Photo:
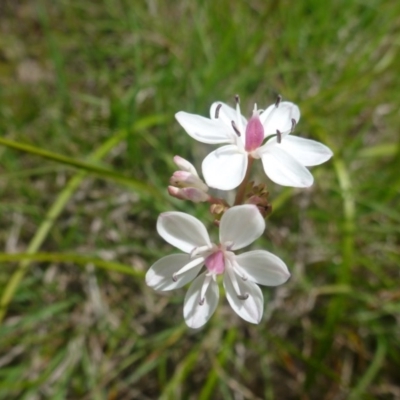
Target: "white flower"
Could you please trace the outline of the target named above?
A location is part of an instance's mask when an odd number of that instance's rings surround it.
[[[200,142],[211,144],[229,143],[210,153],[204,160],[202,166],[203,175],[208,186],[224,190],[230,190],[238,187],[245,177],[249,157],[256,159],[261,159],[266,174],[274,182],[284,186],[301,187],[310,187],[313,182],[313,176],[306,167],[318,165],[328,160],[334,154],[327,146],[315,141],[290,135],[300,118],[300,112],[298,107],[290,102],[281,102],[279,97],[276,103],[268,107],[265,111],[257,109],[256,104],[252,116],[248,122],[241,114],[238,98],[236,110],[225,104],[220,102],[213,103],[210,110],[211,119],[181,111],[176,114],[176,118],[189,135]]]
[[[265,228],[265,222],[255,205],[239,205],[231,208],[225,212],[220,221],[219,244],[212,243],[205,227],[199,220],[192,216],[181,212],[168,212],[160,214],[157,224],[157,231],[167,242],[187,254],[173,254],[162,258],[152,265],[146,275],[146,284],[155,289],[165,291],[180,288],[194,279],[186,295],[184,303],[184,316],[187,326],[194,328],[199,328],[207,322],[216,309],[219,297],[219,291],[216,279],[218,275],[223,275],[223,284],[225,288],[228,301],[235,312],[246,321],[256,324],[260,322],[263,312],[263,295],[257,284],[275,286],[286,282],[290,274],[285,264],[281,259],[269,252],[262,250],[251,251],[237,256],[234,251],[245,247],[261,236]],[[200,273],[204,265],[205,271]]]

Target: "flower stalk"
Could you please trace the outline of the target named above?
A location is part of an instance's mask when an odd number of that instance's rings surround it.
[[[251,169],[253,165],[254,161],[254,160],[249,154],[248,159],[248,163],[246,173],[244,179],[237,189],[236,197],[235,198],[234,205],[239,205],[244,203],[244,199],[246,194],[246,190],[248,185],[251,174]]]

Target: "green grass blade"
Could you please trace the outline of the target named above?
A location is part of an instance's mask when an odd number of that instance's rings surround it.
[[[6,139],[0,137],[0,145],[6,146],[6,147],[21,151],[53,161],[61,164],[80,169],[89,173],[95,174],[103,178],[111,180],[128,186],[142,194],[146,194],[157,195],[158,193],[155,189],[136,180],[131,178],[129,178],[114,171],[88,162],[82,161],[43,149],[27,144],[20,143]]]
[[[92,257],[87,257],[75,254],[51,253],[38,253],[32,254],[26,253],[10,254],[0,253],[0,262],[13,262],[17,261],[24,262],[47,262],[72,263],[84,266],[88,264],[92,264],[96,267],[107,270],[126,274],[142,278],[144,277],[144,273],[140,271],[136,271],[134,268],[127,265],[115,262],[107,261]]]
[[[362,398],[362,395],[367,391],[368,387],[376,376],[382,367],[385,360],[386,355],[387,351],[387,344],[385,338],[379,335],[378,339],[377,348],[373,359],[371,363],[364,374],[360,379],[355,389],[351,393],[348,400],[356,400]]]
[[[27,254],[32,254],[36,253],[45,240],[52,227],[73,194],[87,175],[86,171],[80,171],[72,178],[61,192],[42,222],[28,246]],[[19,265],[18,269],[14,272],[7,284],[0,300],[0,322],[2,321],[6,313],[8,306],[12,299],[17,289],[20,282],[24,276],[29,266],[29,261],[22,261]],[[103,157],[120,142],[125,139],[128,132],[124,130],[119,132],[104,143],[89,157],[89,161],[94,162],[99,160]],[[161,123],[165,120],[165,116],[152,116],[152,117],[144,119],[139,122],[134,126],[133,130],[139,131]]]

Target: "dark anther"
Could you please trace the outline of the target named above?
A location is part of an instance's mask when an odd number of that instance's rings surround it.
[[[199,304],[200,306],[204,305],[205,299],[206,298],[202,298],[201,300],[200,298]]]
[[[172,280],[175,282],[177,282],[178,278],[177,277],[174,273],[172,276]]]
[[[217,108],[216,106],[215,114],[215,118],[218,119],[219,117],[219,113],[220,109],[222,106],[222,104],[218,104]]]
[[[238,105],[240,102],[240,98],[238,94],[236,94],[235,97],[235,101]]]
[[[243,300],[247,300],[249,296],[248,294],[243,294],[245,295],[237,295],[238,299]]]
[[[280,143],[281,143],[282,139],[282,135],[280,131],[278,129],[277,131],[277,142]]]
[[[239,137],[241,136],[241,134],[234,121],[232,119],[231,123],[234,130]]]
[[[275,107],[279,107],[279,103],[280,104],[282,100],[282,96],[280,95],[278,95],[275,103]]]
[[[291,133],[293,133],[296,126],[296,121],[293,117],[291,120],[292,124],[291,131]]]

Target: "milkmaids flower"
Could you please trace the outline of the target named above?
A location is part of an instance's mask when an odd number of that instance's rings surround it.
[[[216,309],[219,297],[219,292],[217,280],[218,275],[223,275],[223,283],[229,303],[235,312],[246,321],[256,324],[260,322],[263,312],[263,295],[257,284],[272,286],[280,285],[288,279],[290,274],[284,262],[276,256],[264,250],[257,250],[237,255],[233,252],[248,245],[261,236],[265,228],[265,222],[255,205],[242,205],[229,208],[221,218],[218,244],[212,243],[205,227],[199,220],[192,216],[181,212],[168,212],[160,214],[157,223],[157,231],[166,241],[187,254],[173,254],[162,258],[152,265],[146,275],[146,284],[157,290],[166,291],[179,288],[193,280],[184,300],[184,316],[187,326],[198,329],[207,322]]]
[[[203,175],[208,186],[224,190],[230,190],[236,188],[243,181],[248,167],[249,157],[256,159],[261,159],[265,172],[270,179],[276,183],[284,186],[301,187],[310,187],[313,182],[313,176],[306,167],[318,165],[328,160],[334,154],[327,146],[315,141],[290,135],[300,118],[299,108],[291,102],[281,102],[279,97],[277,102],[263,111],[254,106],[253,114],[248,122],[241,114],[238,96],[236,102],[236,110],[225,104],[220,102],[213,103],[210,110],[210,119],[197,115],[184,112],[178,112],[175,117],[189,135],[200,142],[211,144],[229,143],[210,153],[204,160],[202,166]]]

